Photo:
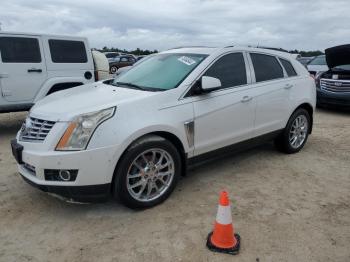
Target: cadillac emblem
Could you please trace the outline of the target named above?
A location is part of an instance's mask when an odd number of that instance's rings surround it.
[[[342,85],[342,83],[340,82],[336,82],[334,83],[336,87],[341,87]]]

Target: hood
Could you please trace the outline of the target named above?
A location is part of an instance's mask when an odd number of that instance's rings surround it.
[[[348,45],[342,45],[334,47],[329,48],[325,50],[325,52],[327,64],[329,67],[330,68],[336,67],[337,66],[350,64],[350,44],[346,44]]]
[[[54,93],[37,102],[32,108],[29,115],[38,118],[53,121],[68,121],[80,114],[92,112],[119,105],[126,102],[138,100],[156,94],[156,92],[150,92],[132,89],[113,86],[100,82],[80,86]]]

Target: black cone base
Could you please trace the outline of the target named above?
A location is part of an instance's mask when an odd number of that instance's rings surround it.
[[[208,236],[206,244],[209,250],[213,251],[214,252],[218,252],[225,253],[233,255],[235,255],[239,253],[240,245],[240,237],[239,235],[235,233],[234,235],[237,241],[236,245],[231,248],[221,248],[214,246],[212,242],[211,241],[211,237],[213,233],[214,232],[212,232],[208,234]]]

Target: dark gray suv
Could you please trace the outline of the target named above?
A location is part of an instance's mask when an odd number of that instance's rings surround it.
[[[350,44],[329,48],[325,50],[327,64],[330,69],[327,71],[319,75],[316,80],[317,92],[317,106],[328,105],[332,105],[337,106],[346,107],[350,108]]]

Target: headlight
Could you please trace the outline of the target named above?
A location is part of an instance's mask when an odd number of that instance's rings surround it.
[[[115,111],[115,107],[114,107],[94,112],[80,115],[71,121],[65,132],[56,147],[56,150],[63,151],[69,151],[82,150],[86,149],[90,139],[94,132],[97,127],[103,122],[113,116]]]

